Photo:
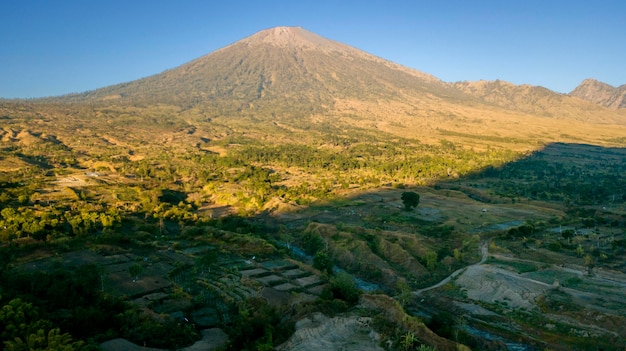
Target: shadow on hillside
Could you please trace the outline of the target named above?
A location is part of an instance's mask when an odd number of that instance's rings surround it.
[[[157,299],[161,291],[172,284],[186,285],[195,300],[227,314],[227,304],[210,305],[222,298],[220,293],[232,292],[230,299],[252,296],[254,291],[241,290],[240,277],[231,271],[258,263],[278,262],[277,257],[289,256],[311,264],[316,252],[330,252],[337,269],[345,270],[357,277],[358,286],[394,296],[398,295],[397,282],[406,282],[411,289],[432,285],[456,270],[479,260],[478,245],[484,236],[538,219],[547,221],[572,209],[587,217],[593,217],[595,212],[615,212],[616,226],[623,228],[626,195],[626,148],[605,148],[592,145],[553,143],[523,158],[499,167],[490,167],[461,178],[440,180],[432,186],[410,188],[396,185],[361,191],[354,189],[350,195],[301,207],[293,211],[263,213],[249,217],[232,215],[215,219],[201,227],[173,221],[160,222],[156,219],[131,235],[121,234],[106,245],[94,246],[92,252],[79,245],[72,248],[68,242],[66,250],[78,253],[62,255],[70,267],[89,262],[109,267],[109,285],[127,286],[132,296],[144,295],[145,291],[156,292],[149,297]],[[401,198],[402,192],[413,191],[421,195],[417,209],[405,211]],[[159,201],[175,204],[184,199],[184,192],[165,191]],[[106,289],[100,272],[90,272],[92,290]],[[146,266],[139,281],[132,280],[131,269],[137,262]],[[299,274],[294,278],[304,281],[306,272],[291,264],[289,274]],[[220,254],[221,271],[215,264],[218,256],[202,255],[218,250]],[[214,295],[205,294],[206,286],[217,281]],[[258,279],[273,288],[272,274]],[[321,290],[324,283],[321,272],[314,274]],[[40,260],[32,265],[32,271],[40,272],[42,268]],[[50,264],[61,266],[65,261],[55,258]],[[209,235],[216,242],[201,242]],[[80,279],[68,274],[65,280]],[[225,282],[220,275],[233,278]],[[211,274],[210,279],[196,279]],[[155,303],[160,309],[167,304]],[[265,274],[274,269],[265,267]],[[295,292],[298,284],[291,284]]]
[[[457,179],[441,179],[430,187],[405,188],[404,186],[388,186],[377,189],[362,191],[355,190],[353,195],[333,201],[322,201],[296,211],[309,214],[303,217],[288,213],[275,216],[265,213],[251,218],[259,223],[264,223],[275,230],[282,224],[292,228],[301,227],[310,222],[331,223],[350,223],[367,226],[367,214],[353,209],[376,203],[398,212],[402,212],[401,195],[403,191],[430,192],[441,190],[457,190],[471,199],[484,204],[512,204],[525,201],[545,201],[569,208],[581,206],[623,206],[626,200],[626,148],[612,148],[583,144],[552,143],[518,160],[498,167],[488,167]],[[427,218],[421,222],[429,223],[434,221]],[[434,213],[425,212],[423,218]],[[421,205],[415,210],[419,212]]]
[[[342,268],[366,281],[375,282],[386,294],[399,296],[395,283],[403,278],[413,286],[431,286],[454,271],[478,261],[478,243],[486,237],[514,235],[511,231],[525,227],[530,223],[544,222],[546,232],[550,232],[550,224],[560,230],[561,222],[566,215],[585,226],[603,224],[607,233],[614,229],[623,233],[626,221],[626,149],[580,144],[552,143],[514,162],[478,171],[462,178],[441,180],[429,187],[406,188],[389,186],[365,191],[356,191],[348,197],[314,204],[291,213],[265,214],[252,218],[253,222],[263,227],[262,231],[268,233],[292,232],[295,245],[308,245],[312,237],[318,235],[326,246],[318,249],[331,251],[337,264]],[[453,301],[464,301],[468,296],[451,296],[454,292],[444,289],[441,293],[443,300],[430,296],[428,306],[414,302],[409,309],[417,315],[431,317],[455,309]],[[623,261],[624,235],[608,235],[614,244],[599,245],[599,238],[592,242],[585,236],[584,248],[594,256],[614,256],[603,263]],[[542,237],[541,250],[574,253],[574,247],[564,246],[569,242],[556,231],[553,238]],[[476,339],[507,340],[473,328],[462,341],[481,349],[485,342]],[[414,191],[421,195],[420,205],[413,211],[405,211],[400,195],[407,191]],[[517,342],[508,343],[529,351],[540,344],[520,338]],[[615,243],[621,243],[621,251],[615,248]],[[429,257],[429,253],[435,253],[433,262]],[[277,233],[273,238],[285,239]],[[575,257],[565,254],[559,258]],[[614,341],[605,340],[607,345]]]
[[[493,194],[503,197],[545,201],[560,202],[567,206],[574,205],[605,205],[609,203],[623,203],[626,198],[626,179],[622,176],[626,171],[626,148],[609,148],[584,144],[551,143],[527,156],[514,162],[508,163],[498,168],[490,167],[470,175],[465,180],[485,180]]]
[[[607,148],[582,144],[553,143],[518,160],[499,167],[490,167],[461,178],[440,180],[432,186],[410,188],[402,186],[389,186],[362,191],[355,189],[351,195],[327,201],[320,201],[293,211],[266,213],[246,218],[231,216],[225,229],[242,233],[248,231],[280,243],[281,248],[286,243],[306,252],[311,258],[317,250],[332,250],[338,266],[367,281],[379,284],[385,292],[391,293],[396,280],[401,276],[415,286],[422,287],[437,281],[453,270],[480,259],[476,248],[482,236],[502,233],[527,223],[542,222],[558,227],[566,216],[609,222],[618,227],[626,226],[623,214],[626,201],[626,171],[626,148]],[[422,196],[418,207],[412,211],[405,211],[401,198],[402,192],[415,191]],[[435,253],[435,261],[429,261],[429,252]],[[456,256],[455,249],[463,254]]]

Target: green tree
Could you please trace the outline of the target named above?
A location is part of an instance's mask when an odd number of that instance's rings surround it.
[[[0,331],[0,337],[4,340],[13,340],[16,338],[23,338],[32,332],[35,332],[37,329],[46,327],[46,321],[40,321],[38,309],[30,303],[25,302],[20,299],[13,299],[2,307],[0,310],[0,323],[3,327]]]
[[[561,232],[561,234],[563,238],[567,240],[568,244],[571,242],[571,238],[575,235],[574,230],[569,229]]]
[[[315,254],[324,247],[324,241],[319,234],[316,233],[306,232],[302,238],[302,245],[305,252],[310,255],[314,255]]]
[[[4,328],[0,335],[5,350],[18,351],[27,351],[31,350],[52,351],[52,350],[69,351],[80,350],[84,343],[80,341],[74,342],[71,335],[66,333],[62,334],[58,328],[52,328],[52,323],[44,319],[40,319],[38,309],[30,303],[25,302],[20,299],[14,299],[0,308],[0,323]]]
[[[233,323],[229,330],[230,342],[225,350],[274,350],[273,345],[281,343],[287,340],[294,332],[294,324],[291,319],[285,317],[285,311],[280,307],[271,306],[264,299],[258,298],[249,298],[246,300],[239,302],[237,307],[239,312],[234,318]]]
[[[133,281],[135,282],[138,280],[138,276],[143,272],[143,267],[141,264],[137,263],[132,265],[128,268],[129,270],[130,275],[134,277]]]
[[[205,266],[210,266],[218,262],[219,256],[218,257],[218,252],[215,250],[210,250],[202,255],[198,260],[198,264]]]
[[[405,280],[398,280],[395,286],[396,293],[396,297],[401,306],[404,307],[410,302],[413,297],[413,295],[408,285]]]
[[[333,262],[329,255],[327,251],[323,250],[324,251],[319,251],[315,254],[313,262],[313,266],[323,272],[325,272],[329,274],[332,274]]]
[[[582,257],[584,255],[585,251],[582,245],[580,244],[579,244],[576,249],[575,251],[578,256]]]
[[[401,196],[406,211],[410,211],[418,206],[420,201],[420,195],[414,192],[410,191],[406,192],[403,192]]]
[[[342,300],[346,302],[351,305],[355,305],[358,301],[360,296],[360,291],[355,282],[353,277],[349,274],[345,272],[340,272],[332,277],[330,281],[330,290],[333,298]]]
[[[464,260],[463,254],[462,251],[457,248],[456,247],[453,251],[453,253],[454,257],[457,262],[463,262]]]
[[[61,334],[60,329],[56,328],[48,331],[47,333],[42,329],[37,330],[37,332],[30,334],[23,340],[19,337],[9,341],[4,341],[5,350],[10,351],[29,351],[33,350],[42,351],[69,351],[82,350],[84,343],[81,341],[73,341],[71,335],[66,333]]]
[[[427,268],[432,271],[433,270],[436,268],[437,262],[438,256],[437,258],[437,253],[433,251],[427,251],[425,257],[425,258],[427,264]]]

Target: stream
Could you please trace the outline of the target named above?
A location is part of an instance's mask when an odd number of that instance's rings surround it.
[[[528,345],[523,344],[514,342],[501,337],[482,330],[477,329],[473,327],[467,325],[463,327],[467,332],[471,334],[482,338],[487,340],[494,341],[500,341],[504,343],[509,351],[537,351],[537,349]]]
[[[300,248],[292,244],[286,243],[281,241],[277,241],[277,245],[288,248],[293,255],[298,259],[302,260],[308,264],[312,264],[313,256],[307,254]],[[381,286],[374,283],[368,282],[360,278],[350,275],[352,276],[357,287],[361,290],[365,292],[372,292],[381,290]],[[332,271],[336,273],[346,272],[340,268],[334,265]]]
[[[492,224],[484,227],[478,227],[470,230],[469,233],[475,234],[477,233],[486,232],[501,231],[506,230],[523,225],[526,222],[519,220],[514,220],[516,221],[511,221],[509,222]]]
[[[488,332],[480,330],[470,326],[464,326],[465,330],[469,333],[487,340],[502,341],[506,346],[509,351],[535,351],[538,350],[528,345],[514,342]],[[291,244],[279,241],[277,241],[278,245],[288,248],[290,251],[296,258],[311,264],[313,260],[313,256],[307,254],[300,248]],[[358,288],[365,292],[371,292],[381,290],[380,285],[366,281],[357,277],[352,276]],[[475,264],[482,264],[486,260],[488,253],[488,246],[489,242],[487,241],[481,243],[479,248],[482,255],[481,261]],[[432,289],[442,285],[440,283],[427,288],[414,292],[414,293]],[[335,265],[333,268],[333,273],[346,272]],[[462,269],[457,272],[453,273],[449,278],[464,271]],[[511,222],[506,224],[515,226],[520,224]]]

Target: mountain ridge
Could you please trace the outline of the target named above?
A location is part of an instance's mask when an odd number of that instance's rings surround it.
[[[501,109],[512,113],[608,124],[626,124],[626,117],[623,113],[544,88],[527,85],[516,85],[498,80],[490,81],[447,83],[432,75],[400,65],[347,45],[323,37],[299,27],[276,27],[266,29],[175,68],[144,78],[78,94],[65,95],[47,101],[143,105],[166,104],[188,109],[200,107],[217,116],[265,115],[281,115],[280,111],[288,111],[292,116],[335,115],[339,106],[349,106],[353,110],[359,106],[370,106],[357,114],[371,116],[372,105],[390,104],[405,105],[398,114],[415,115],[416,111],[429,111],[426,115],[456,114],[459,109],[469,105],[476,109]]]
[[[589,78],[584,80],[574,89],[568,95],[592,102],[613,109],[621,109],[626,108],[626,84],[616,87],[592,78]]]

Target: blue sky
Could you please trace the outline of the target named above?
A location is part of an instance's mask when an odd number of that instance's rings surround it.
[[[330,39],[344,43],[397,63],[434,75],[445,81],[503,80],[518,84],[540,85],[561,93],[571,92],[584,78],[594,78],[615,86],[626,84],[626,1],[528,0],[356,1],[276,1],[124,0],[2,0],[0,7],[0,98],[25,98],[59,95],[90,90],[155,74],[180,65],[267,28],[279,26],[299,26]]]

